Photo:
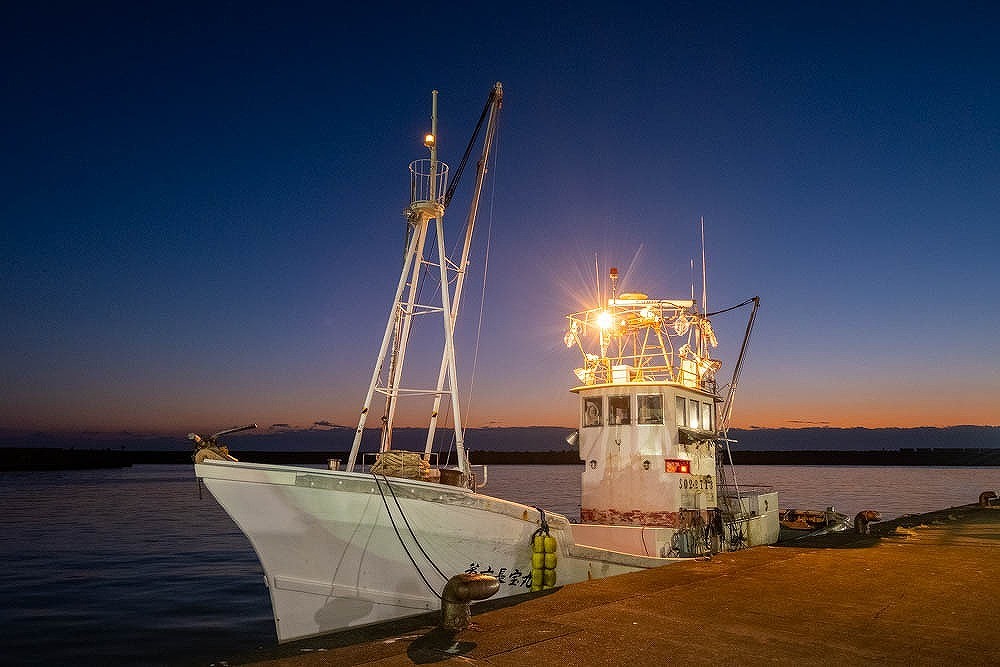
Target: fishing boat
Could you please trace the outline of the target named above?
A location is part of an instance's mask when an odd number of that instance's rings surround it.
[[[454,190],[447,180],[449,167],[437,157],[437,93],[432,97],[431,132],[423,139],[430,156],[410,163],[410,201],[405,210],[407,241],[403,265],[346,465],[331,464],[328,469],[252,463],[236,460],[216,436],[190,436],[196,445],[194,472],[251,542],[265,572],[279,642],[438,610],[446,585],[455,575],[478,574],[494,577],[498,597],[523,595],[555,586],[656,567],[724,551],[774,543],[778,537],[778,495],[767,488],[739,488],[724,464],[730,441],[725,435],[746,347],[759,301],[755,298],[740,304],[752,308],[740,354],[725,391],[717,379],[722,363],[710,356],[716,341],[710,315],[694,298],[665,299],[619,290],[618,271],[609,271],[605,294],[589,309],[567,315],[565,343],[579,355],[571,391],[579,397],[579,428],[571,436],[582,462],[581,520],[488,495],[486,467],[474,465],[467,454],[457,373],[454,334],[480,196],[501,109],[502,86],[493,87],[458,174],[483,136],[459,257],[447,257],[443,220]],[[403,370],[417,321],[432,322],[441,339],[441,358],[424,384],[411,381]],[[401,401],[423,399],[429,416],[424,451],[404,451],[394,446],[392,434]],[[382,407],[378,449],[367,454],[361,445],[369,416]],[[453,462],[435,450],[435,433],[448,431]],[[437,283],[420,290],[428,266]]]

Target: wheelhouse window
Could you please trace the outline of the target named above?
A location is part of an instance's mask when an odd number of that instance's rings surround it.
[[[631,424],[630,403],[630,396],[610,396],[608,399],[609,425],[626,425]]]
[[[602,397],[583,398],[583,426],[590,427],[601,426],[603,421],[602,414]]]
[[[712,414],[713,410],[712,404],[706,403],[701,403],[701,428],[705,430],[712,430],[713,426]]]
[[[675,397],[675,417],[677,426],[687,426],[686,409],[686,399],[682,397]]]
[[[663,424],[663,417],[662,396],[658,395],[640,395],[637,397],[638,421],[639,424]]]
[[[688,426],[695,429],[701,428],[699,404],[697,400],[691,399],[688,402]]]

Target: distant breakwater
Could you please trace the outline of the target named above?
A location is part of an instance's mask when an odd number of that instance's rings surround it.
[[[861,451],[823,450],[755,451],[732,451],[732,461],[737,465],[922,466],[1000,466],[1000,448],[903,448],[891,450]],[[0,470],[49,470],[127,467],[133,465],[166,464],[175,465],[192,463],[190,450],[178,451],[138,451],[103,449],[29,448],[0,448]],[[581,463],[577,450],[552,451],[476,451],[469,456],[474,464],[497,465],[511,464],[530,465],[569,465]],[[242,461],[271,464],[302,465],[326,465],[330,459],[339,459],[341,464],[347,460],[347,452],[285,451],[251,451],[233,452]]]

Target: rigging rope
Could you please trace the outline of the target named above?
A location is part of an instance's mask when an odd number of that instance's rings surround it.
[[[739,504],[739,511],[744,514],[747,514],[747,509],[744,505],[742,496],[736,474],[735,468],[731,454],[731,449],[729,445],[730,440],[728,438],[728,428],[724,426],[723,433],[723,437],[729,468],[732,474],[733,486],[736,492],[737,500]]]
[[[749,304],[755,301],[759,297],[752,297],[739,304],[717,311],[705,314],[705,317],[711,317],[731,311],[739,308]]]
[[[728,429],[729,421],[731,414],[736,392],[741,374],[744,360],[749,345],[750,337],[755,321],[756,314],[760,304],[760,298],[755,296],[740,305],[745,305],[752,302],[754,305],[747,323],[744,339],[743,339],[730,385],[728,394],[724,404],[724,411],[722,417],[722,427],[724,431]]]
[[[497,94],[497,90],[495,86],[491,91],[478,122],[461,161],[455,171],[455,174],[446,192],[444,199],[444,205],[446,209],[449,205],[470,156],[479,133]]]
[[[498,133],[495,143],[492,177],[490,196],[490,205],[482,281],[482,288],[477,329],[466,409],[466,418],[471,412],[471,405],[476,376],[485,308],[485,297],[490,254],[492,239],[492,228],[494,220],[496,187],[496,166],[499,162],[500,141]]]

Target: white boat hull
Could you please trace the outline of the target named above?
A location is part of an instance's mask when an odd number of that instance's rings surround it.
[[[251,542],[263,567],[272,602],[278,640],[282,642],[439,610],[439,595],[449,577],[465,572],[490,573],[500,581],[499,598],[531,591],[531,537],[540,526],[542,515],[538,509],[442,484],[348,472],[296,467],[209,460],[194,467],[198,476]],[[557,585],[616,575],[687,559],[663,557],[663,544],[670,541],[671,530],[628,526],[584,526],[572,524],[562,515],[545,513],[549,530],[558,543]],[[750,543],[768,543],[766,534]]]
[[[260,464],[209,461],[196,465],[196,474],[251,541],[264,570],[272,601],[278,639],[285,641],[440,609],[439,593],[452,575],[472,571],[494,574],[502,583],[497,598],[531,591],[531,536],[539,526],[541,514],[537,509],[446,485],[365,474]],[[615,552],[574,544],[570,522],[560,515],[546,514],[550,532],[559,545],[557,575],[559,584],[614,575],[669,563],[674,559]]]

